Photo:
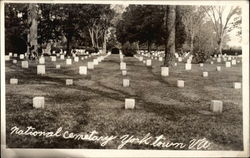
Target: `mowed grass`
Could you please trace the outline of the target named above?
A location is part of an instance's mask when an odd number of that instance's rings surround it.
[[[59,138],[51,138],[9,135],[11,127],[16,126],[24,129],[28,126],[34,126],[37,130],[54,131],[60,127],[71,132],[78,133],[86,133],[95,130],[99,132],[99,135],[107,136],[114,135],[121,136],[125,134],[133,135],[136,137],[141,138],[148,133],[155,137],[163,134],[168,141],[188,143],[192,139],[196,138],[199,139],[206,138],[212,144],[207,150],[243,150],[242,113],[242,91],[233,88],[233,82],[242,82],[242,76],[241,63],[226,69],[224,62],[211,65],[209,62],[205,63],[203,68],[196,64],[192,64],[192,71],[186,71],[183,63],[170,67],[170,77],[161,77],[160,72],[161,62],[153,60],[152,67],[146,67],[144,64],[133,57],[125,57],[123,61],[127,63],[127,76],[122,76],[119,64],[120,64],[119,55],[111,55],[98,65],[85,76],[78,74],[79,66],[83,65],[87,66],[87,61],[91,61],[93,57],[89,59],[73,63],[72,65],[67,66],[64,61],[57,58],[57,62],[51,62],[49,57],[46,57],[46,75],[40,76],[36,74],[36,67],[37,61],[29,61],[29,69],[22,69],[19,60],[17,66],[10,61],[6,61],[6,103],[7,147],[41,148],[83,148],[98,149],[102,148],[111,149],[116,149],[121,142],[117,139],[113,140],[103,147],[98,143]],[[209,112],[210,100],[223,100],[223,114],[216,114]],[[32,106],[32,99],[36,96],[45,96],[46,109],[34,109]],[[136,108],[133,110],[124,110],[124,98],[134,98],[136,102]],[[162,149],[146,145],[126,144],[122,149]],[[130,87],[122,87],[122,78],[130,78]],[[176,85],[179,79],[185,80],[185,88],[178,88]],[[18,85],[10,85],[9,80],[13,77],[19,78]],[[65,86],[65,79],[70,78],[74,80],[74,85],[70,86]],[[202,77],[202,71],[208,71],[209,76],[206,78]],[[222,71],[217,73],[216,69],[217,64],[222,66]],[[61,69],[55,69],[55,64],[61,64]]]

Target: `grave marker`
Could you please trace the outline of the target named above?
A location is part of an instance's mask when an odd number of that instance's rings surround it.
[[[221,62],[221,58],[217,58],[217,62],[220,63]]]
[[[152,65],[152,61],[153,60],[149,59],[147,60],[146,61],[146,66],[151,66]]]
[[[126,70],[126,63],[122,62],[120,62],[120,70]]]
[[[94,59],[93,62],[94,65],[98,65],[99,64],[98,59]]]
[[[10,84],[18,84],[18,79],[14,78],[11,78],[10,80]]]
[[[51,61],[54,61],[52,62],[56,61],[56,56],[51,56]]]
[[[232,61],[232,65],[236,65],[236,59],[233,59]]]
[[[64,60],[65,56],[64,55],[60,55],[60,59],[63,60]]]
[[[46,58],[43,57],[39,58],[39,64],[45,64],[45,59]]]
[[[73,79],[66,79],[66,85],[73,85]]]
[[[88,62],[87,64],[87,68],[90,69],[94,69],[94,65],[93,62]]]
[[[45,65],[37,65],[37,74],[41,74],[41,75],[45,74]]]
[[[203,77],[208,77],[208,72],[203,72]]]
[[[217,71],[221,71],[221,66],[217,66]]]
[[[74,61],[77,62],[79,62],[79,57],[74,57]]]
[[[44,97],[34,97],[33,100],[33,107],[36,108],[42,108],[43,109],[45,105],[45,101]]]
[[[182,62],[182,57],[178,57],[178,62]]]
[[[231,67],[231,62],[226,62],[225,64],[225,68],[226,66],[227,68]]]
[[[234,82],[234,89],[241,89],[241,83],[239,82]]]
[[[71,65],[72,63],[72,59],[67,58],[66,61],[66,65]]]
[[[189,63],[185,64],[185,70],[191,70],[192,66],[192,64],[187,64]]]
[[[219,100],[213,100],[211,101],[210,110],[216,113],[222,113],[223,106],[223,102]]]
[[[205,65],[202,63],[200,63],[200,67],[203,67]]]
[[[79,69],[79,74],[82,75],[87,75],[87,67],[85,66],[80,66]]]
[[[135,99],[125,99],[125,109],[134,109],[135,107]]]
[[[5,55],[5,61],[9,61],[10,60],[10,56],[9,55]]]
[[[184,81],[182,80],[177,80],[177,87],[181,88],[184,87]]]
[[[123,79],[123,87],[129,87],[129,82],[130,84],[129,80],[130,79]]]
[[[17,62],[18,61],[14,59],[13,62],[13,64],[16,64]]]
[[[24,59],[24,54],[20,54],[19,57],[20,59]]]
[[[169,76],[169,68],[167,67],[161,67],[161,76]]]
[[[29,66],[28,65],[28,61],[22,61],[21,63],[21,67],[24,68],[28,68]]]
[[[127,75],[127,71],[126,70],[122,70],[122,74],[123,76]]]
[[[60,65],[56,65],[56,69],[60,69]]]

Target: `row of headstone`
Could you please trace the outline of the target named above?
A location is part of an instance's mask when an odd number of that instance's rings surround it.
[[[125,98],[125,109],[134,109],[135,107],[135,99],[129,98]],[[120,70],[122,71],[122,75],[124,76],[127,75],[126,64],[123,60],[124,58],[121,52],[120,55]],[[123,87],[129,87],[130,85],[130,80],[125,78],[123,80]]]

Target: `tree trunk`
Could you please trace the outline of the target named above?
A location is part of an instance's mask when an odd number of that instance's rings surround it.
[[[30,26],[28,35],[27,36],[28,45],[27,48],[27,52],[29,56],[29,58],[34,58],[38,57],[38,51],[37,32],[37,28],[38,24],[37,19],[37,8],[35,3],[30,3],[28,9],[28,22],[29,26]]]
[[[151,53],[151,41],[148,41],[147,44],[148,48],[147,49],[148,53]]]
[[[95,46],[94,34],[93,29],[88,29],[89,31],[90,36],[92,44],[92,47],[96,47]]]
[[[190,54],[193,54],[194,44],[194,37],[195,36],[191,35],[190,48]]]
[[[222,47],[223,41],[222,43],[223,38],[221,36],[220,39],[218,41],[219,50],[219,54],[223,55],[222,54]]]
[[[103,46],[103,51],[101,52],[106,53],[106,49],[107,45],[106,47],[107,43],[107,40],[106,42],[107,38],[107,31],[105,29],[104,33],[104,37]]]
[[[67,38],[67,47],[66,56],[70,56],[71,54],[72,44],[72,40],[71,36],[68,35]]]
[[[166,30],[166,34],[165,49],[165,55],[164,66],[169,67],[171,64],[171,62],[175,52],[175,28],[176,10],[176,6],[172,5],[168,5],[165,14],[165,18],[164,22]]]

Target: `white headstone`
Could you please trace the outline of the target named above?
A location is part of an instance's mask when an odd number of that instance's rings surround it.
[[[143,61],[143,57],[139,57],[139,61]]]
[[[203,77],[208,77],[208,72],[203,72]]]
[[[223,102],[219,100],[213,100],[211,101],[210,110],[217,113],[222,113],[223,106]]]
[[[123,76],[127,75],[127,71],[126,70],[122,70],[122,74]]]
[[[90,69],[94,69],[94,63],[92,62],[88,62],[87,64],[87,68]]]
[[[191,59],[187,59],[187,64],[191,64],[192,62],[192,60]]]
[[[123,79],[123,87],[129,87],[129,79]]]
[[[167,67],[161,67],[161,76],[169,76],[169,68]]]
[[[191,70],[192,66],[192,64],[185,64],[185,70]]]
[[[217,71],[221,71],[221,66],[217,66]]]
[[[241,83],[239,82],[234,82],[234,89],[240,89],[241,87]]]
[[[66,61],[66,65],[71,65],[72,63],[72,59],[67,58]]]
[[[74,57],[74,61],[77,62],[79,62],[79,57]]]
[[[93,62],[94,65],[98,65],[99,64],[98,59],[94,59]]]
[[[159,57],[159,61],[163,61],[163,57]]]
[[[54,61],[52,62],[56,61],[56,56],[51,56],[51,61]]]
[[[10,84],[18,84],[18,79],[14,78],[11,78],[10,80]]]
[[[174,66],[177,66],[177,63],[174,63]]]
[[[60,65],[56,65],[56,69],[60,69]]]
[[[39,64],[45,64],[45,59],[46,58],[43,57],[39,58]]]
[[[212,62],[211,60],[210,64],[214,64],[213,60]]]
[[[232,65],[236,65],[236,59],[233,59],[232,61]]]
[[[21,67],[24,68],[28,68],[29,66],[28,65],[28,61],[22,61],[21,63]]]
[[[178,57],[178,62],[182,62],[182,57]]]
[[[15,57],[19,56],[15,53],[14,56]]]
[[[152,61],[153,60],[149,59],[147,60],[146,61],[146,66],[151,66],[152,65]]]
[[[225,67],[231,67],[231,62],[226,62],[225,65]]]
[[[87,75],[87,67],[85,66],[80,66],[79,69],[79,74],[82,75]]]
[[[10,56],[9,55],[5,55],[5,61],[9,61],[10,60]]]
[[[202,63],[200,63],[200,67],[203,67],[205,65]]]
[[[24,59],[24,54],[20,54],[19,57],[20,59]]]
[[[126,70],[126,63],[122,62],[120,62],[120,70]]]
[[[73,85],[73,79],[66,79],[66,85]]]
[[[45,65],[37,65],[37,74],[41,74],[41,75],[45,74]]]
[[[180,88],[184,87],[184,81],[182,80],[177,80],[177,87],[181,87]]]
[[[221,58],[219,58],[221,57],[217,58],[217,62],[220,63],[221,62]]]
[[[230,56],[229,55],[228,60],[232,60],[232,57]]]
[[[13,54],[12,52],[9,52],[9,53],[10,58]]]
[[[45,106],[45,101],[44,97],[34,97],[33,100],[33,107],[36,108],[44,108]]]
[[[14,59],[13,62],[15,65],[17,62],[17,60]]]
[[[125,99],[125,109],[134,109],[135,107],[135,99]]]
[[[64,60],[65,56],[64,55],[60,55],[60,59],[63,60]]]

